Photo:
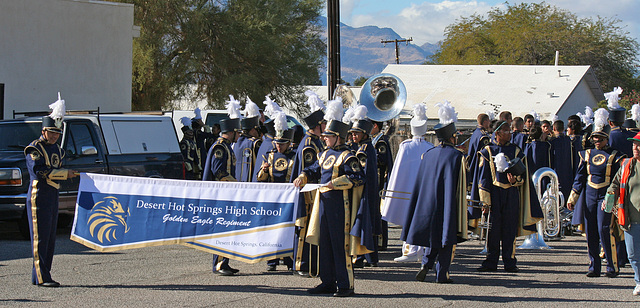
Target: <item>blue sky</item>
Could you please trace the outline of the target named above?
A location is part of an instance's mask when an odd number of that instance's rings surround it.
[[[406,0],[341,0],[341,22],[356,27],[371,25],[382,27],[390,27],[403,37],[413,37],[415,44],[421,45],[427,42],[435,43],[443,38],[444,28],[461,16],[469,16],[475,13],[483,14],[494,6],[504,6],[504,1],[495,0],[479,1],[470,1],[428,0],[424,1]],[[549,0],[545,2],[571,12],[581,17],[611,17],[620,19],[627,32],[637,40],[640,36],[640,0]],[[524,1],[509,1],[509,3],[516,4]],[[529,2],[542,2],[540,1],[525,1]]]

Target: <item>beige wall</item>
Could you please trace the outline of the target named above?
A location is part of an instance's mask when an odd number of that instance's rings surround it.
[[[68,110],[85,110],[100,107],[101,111],[131,111],[132,39],[135,34],[133,22],[133,5],[96,1],[44,0],[1,0],[0,5],[0,83],[5,84],[4,108],[4,118],[12,118],[12,110],[21,111],[33,111],[48,110],[48,105],[57,99],[57,91],[61,93],[66,102]]]

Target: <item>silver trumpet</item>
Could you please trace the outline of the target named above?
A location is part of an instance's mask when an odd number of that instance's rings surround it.
[[[485,204],[481,201],[477,200],[467,199],[468,206],[471,207],[481,209],[482,211],[481,219],[477,227],[480,229],[479,239],[481,242],[484,241],[483,246],[483,250],[479,253],[484,254],[488,253],[487,247],[488,243],[488,235],[491,228],[491,224],[490,220],[491,212],[490,206]]]

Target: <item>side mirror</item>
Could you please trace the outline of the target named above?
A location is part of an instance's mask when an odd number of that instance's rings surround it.
[[[81,150],[83,156],[93,155],[97,155],[98,153],[96,147],[92,146],[82,146]]]

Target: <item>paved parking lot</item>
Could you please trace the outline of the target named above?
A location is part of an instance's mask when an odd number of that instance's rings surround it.
[[[247,264],[231,261],[242,272],[236,277],[219,277],[211,274],[211,256],[206,253],[178,245],[145,248],[111,253],[99,253],[69,240],[70,228],[59,230],[52,274],[63,286],[59,288],[43,288],[30,285],[30,243],[21,239],[13,224],[0,222],[0,305],[23,306],[73,307],[94,306],[128,306],[151,307],[165,306],[196,307],[216,306],[227,307],[307,307],[311,306],[344,307],[441,307],[445,306],[566,307],[600,306],[615,307],[637,307],[640,299],[631,295],[634,285],[631,267],[624,268],[618,278],[589,278],[585,276],[587,265],[586,242],[582,236],[570,236],[560,241],[550,242],[551,250],[517,250],[519,273],[507,273],[501,270],[491,273],[478,273],[474,271],[483,260],[479,241],[468,241],[458,246],[451,272],[454,284],[437,284],[430,282],[417,282],[414,278],[420,263],[395,263],[392,258],[400,255],[400,241],[391,239],[389,251],[381,252],[381,267],[357,269],[355,285],[356,296],[348,298],[308,295],[305,290],[319,284],[319,279],[294,277],[281,266],[277,272],[266,272],[266,264]],[[390,229],[390,239],[399,238],[399,229]],[[427,279],[433,280],[434,276],[431,272]]]

